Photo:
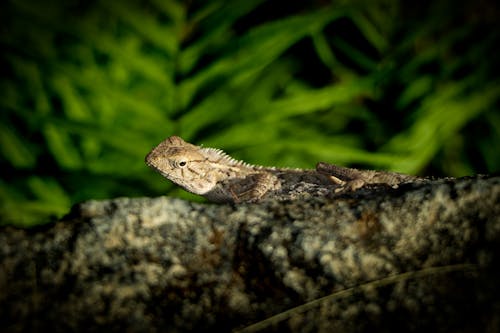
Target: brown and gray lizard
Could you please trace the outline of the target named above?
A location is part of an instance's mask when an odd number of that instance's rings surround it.
[[[353,169],[320,162],[316,165],[316,169],[296,169],[256,166],[234,159],[219,149],[201,147],[186,142],[178,136],[171,136],[163,141],[146,156],[145,163],[176,184],[188,191],[203,196],[212,202],[255,202],[266,197],[274,197],[280,199],[289,199],[299,197],[304,194],[311,195],[325,195],[329,193],[357,189],[367,184],[385,184],[395,188],[402,183],[420,179],[413,176],[389,172]]]

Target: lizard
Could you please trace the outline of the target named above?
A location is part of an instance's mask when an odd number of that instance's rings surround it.
[[[264,198],[273,197],[280,199],[293,199],[304,194],[315,195],[326,195],[333,192],[355,190],[368,184],[383,184],[396,188],[399,184],[416,180],[421,178],[413,176],[391,172],[353,169],[322,162],[318,162],[315,169],[299,169],[270,167],[254,165],[233,158],[220,149],[193,145],[176,136],[170,136],[160,143],[149,152],[145,159],[146,164],[177,185],[192,193],[200,195],[213,202],[228,203],[256,202]]]

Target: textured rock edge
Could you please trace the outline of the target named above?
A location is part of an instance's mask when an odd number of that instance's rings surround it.
[[[7,331],[50,329],[55,331],[122,330],[139,331],[232,330],[344,289],[389,276],[435,267],[469,263],[477,268],[406,279],[384,286],[356,290],[343,297],[320,303],[304,311],[297,311],[266,329],[280,331],[363,331],[369,329],[392,331],[402,330],[461,331],[480,328],[498,332],[500,307],[497,266],[499,261],[500,209],[500,177],[475,177],[462,179],[435,180],[420,184],[406,184],[397,189],[373,187],[337,196],[236,206],[197,204],[170,198],[123,198],[105,201],[91,201],[75,206],[71,213],[60,222],[31,230],[4,228],[0,234],[0,324]]]

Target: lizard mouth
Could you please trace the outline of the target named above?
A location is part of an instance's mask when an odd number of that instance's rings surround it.
[[[153,154],[153,152],[148,153],[145,157],[145,164],[151,167],[153,166],[153,160],[154,160],[152,156]]]
[[[148,166],[149,166],[157,172],[168,179],[174,181],[180,178],[173,176],[170,174],[157,168],[152,164],[148,164]]]
[[[151,158],[152,153],[149,153],[145,158],[145,163],[146,165],[162,175],[163,176],[169,179],[172,179],[172,176],[159,168],[157,166],[153,158]]]

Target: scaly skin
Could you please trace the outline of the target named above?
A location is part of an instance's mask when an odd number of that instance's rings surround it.
[[[234,159],[219,149],[200,147],[186,142],[178,136],[171,136],[163,141],[146,156],[146,164],[176,184],[188,191],[206,197],[209,201],[228,203],[255,202],[267,197],[278,197],[282,199],[299,197],[303,192],[312,195],[322,195],[347,189],[354,190],[367,184],[386,184],[394,187],[403,182],[414,181],[416,177],[394,173],[366,170],[360,170],[341,167],[322,162],[318,163],[315,169],[293,169],[257,166],[252,165]]]

